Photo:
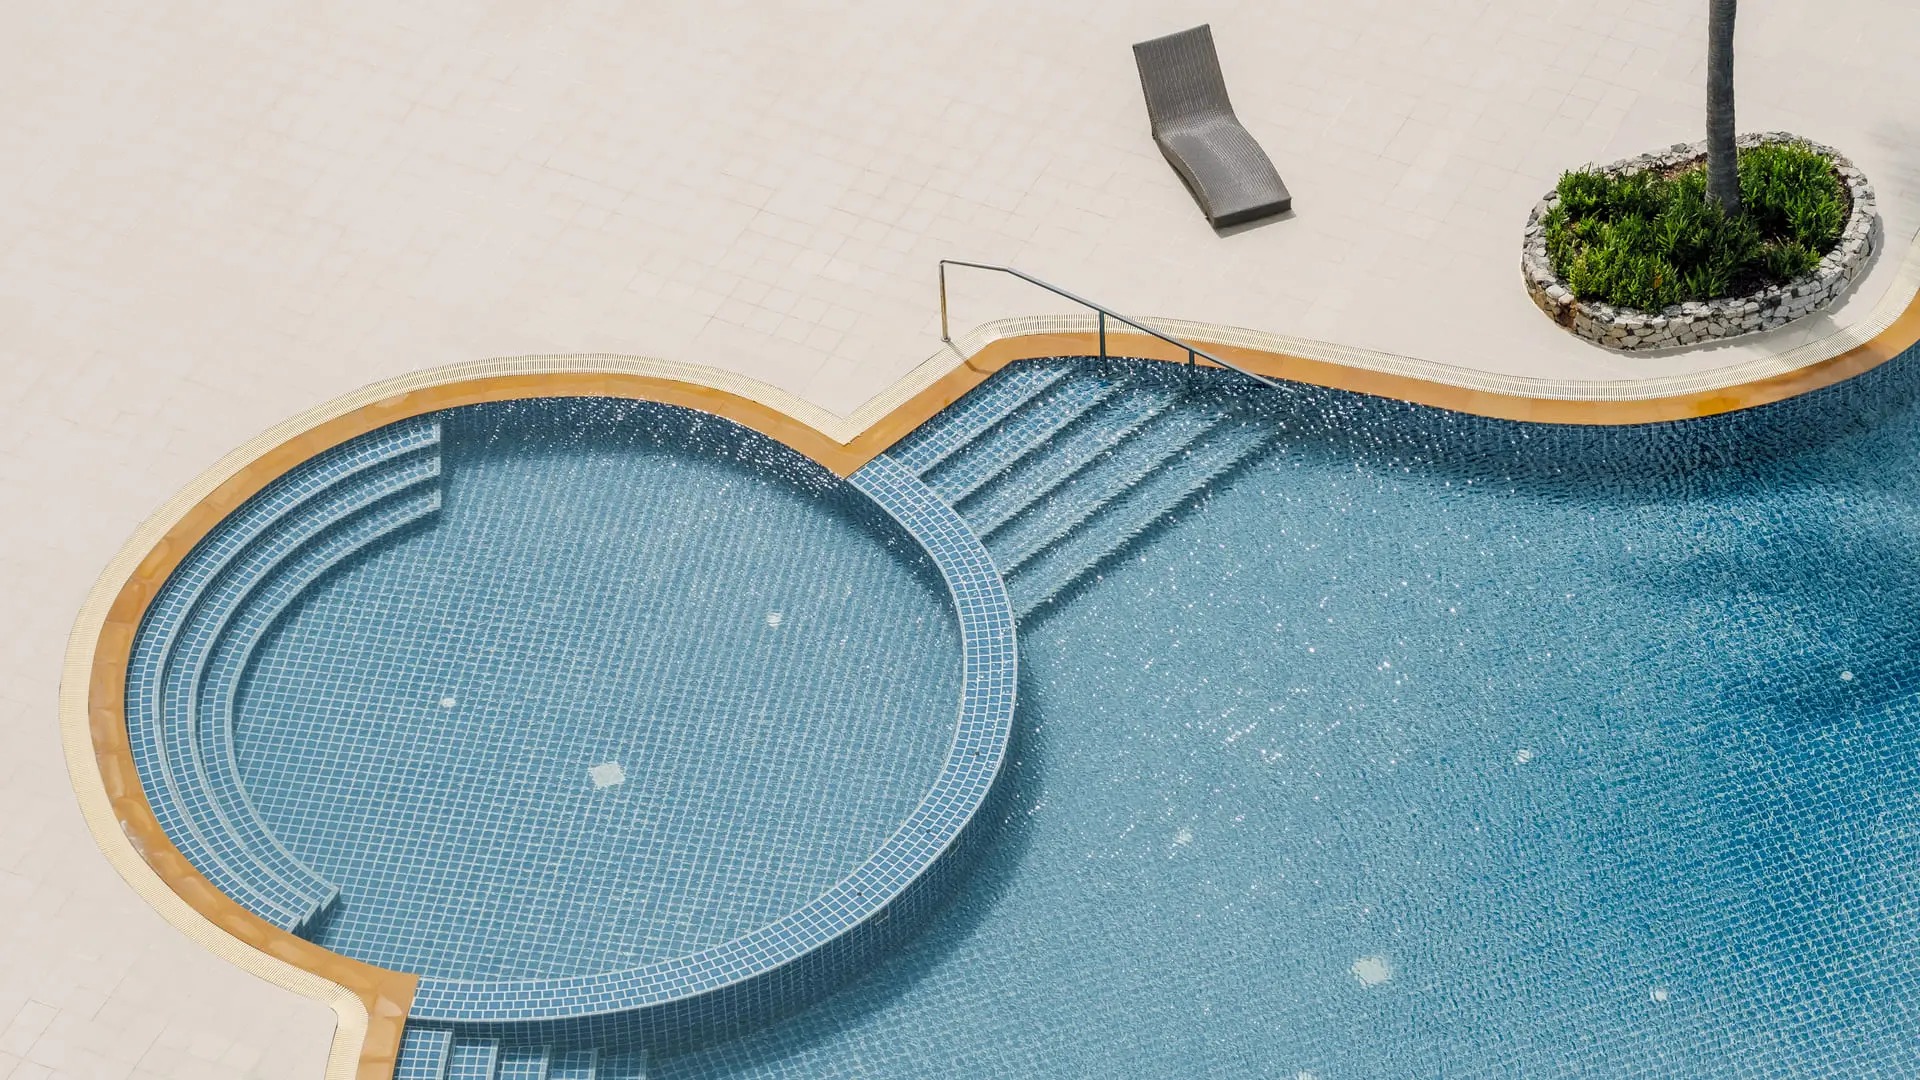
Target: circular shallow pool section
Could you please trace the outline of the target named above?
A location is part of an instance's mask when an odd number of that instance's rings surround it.
[[[150,606],[129,670],[129,730],[155,816],[198,869],[255,913],[350,957],[423,976],[415,1016],[500,1021],[601,1013],[685,998],[786,963],[875,915],[954,840],[997,770],[1012,709],[1011,616],[1006,614],[1001,668],[979,662],[978,588],[999,583],[940,533],[945,505],[870,477],[849,483],[781,445],[717,417],[642,401],[529,399],[464,407],[384,428],[313,459],[264,490],[203,541]]]

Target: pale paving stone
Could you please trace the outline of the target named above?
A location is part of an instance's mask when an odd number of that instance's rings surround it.
[[[1562,169],[1700,137],[1705,7],[1696,0],[1378,0],[1229,6],[1182,0],[915,5],[856,0],[830,7],[681,2],[469,5],[443,1],[72,3],[13,6],[0,51],[0,611],[0,1024],[28,1023],[0,1045],[0,1080],[115,1069],[139,1046],[133,1077],[317,1076],[332,1023],[328,1010],[258,983],[189,945],[143,906],[99,858],[73,810],[53,728],[56,675],[66,626],[92,577],[144,514],[219,455],[280,417],[369,381],[424,366],[504,354],[612,351],[729,366],[846,411],[938,347],[933,261],[944,255],[1008,262],[1132,313],[1224,322],[1513,374],[1623,378],[1731,364],[1829,332],[1870,310],[1892,274],[1884,255],[1843,305],[1779,334],[1675,357],[1614,357],[1575,341],[1535,312],[1517,276],[1519,235],[1528,210]],[[1739,25],[1742,128],[1792,130],[1850,153],[1877,187],[1893,252],[1920,227],[1920,129],[1907,110],[1919,87],[1920,23],[1900,0],[1746,0]],[[1295,217],[1217,237],[1150,142],[1128,44],[1212,18],[1237,107],[1297,194]],[[955,332],[995,317],[1070,310],[1015,283],[955,275]]]

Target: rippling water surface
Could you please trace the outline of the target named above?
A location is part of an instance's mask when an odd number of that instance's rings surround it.
[[[1627,429],[1540,428],[1313,390],[1248,393],[1248,407],[1282,430],[1272,447],[1022,628],[1022,724],[982,860],[916,943],[827,1002],[753,1037],[654,1063],[660,1077],[1277,1077],[1286,1080],[1503,1077],[1852,1077],[1920,1074],[1915,1012],[1920,982],[1920,668],[1912,657],[1920,588],[1920,416],[1912,356],[1841,387],[1778,406],[1706,421]]]

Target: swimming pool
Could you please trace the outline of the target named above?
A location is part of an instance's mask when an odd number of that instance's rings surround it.
[[[180,564],[149,608],[131,654],[126,711],[147,800],[193,867],[255,916],[357,960],[420,976],[409,1011],[421,1028],[576,1021],[571,1040],[659,1043],[653,1029],[733,1025],[821,979],[865,923],[884,924],[966,825],[1000,764],[1012,705],[1012,618],[984,552],[926,489],[870,475],[851,485],[789,450],[724,420],[652,402],[587,398],[516,400],[449,410],[392,424],[307,460],[239,507]],[[637,1030],[609,1034],[608,1015]]]
[[[1352,1077],[1905,1075],[1920,1065],[1909,1031],[1920,937],[1920,762],[1912,623],[1920,419],[1911,355],[1828,391],[1723,418],[1630,428],[1525,426],[1303,386],[1276,392],[1161,364],[1047,360],[1010,366],[869,467],[945,499],[1007,578],[1006,604],[1020,615],[1019,706],[999,783],[968,832],[971,857],[906,933],[811,999],[741,1035],[652,1047],[647,1077],[1199,1076]],[[438,939],[467,916],[436,899],[437,872],[392,869],[407,853],[358,840],[392,830],[393,803],[312,825],[317,804],[376,807],[358,757],[274,794],[274,762],[329,760],[366,719],[348,709],[301,735],[309,701],[399,661],[368,631],[360,654],[339,655],[340,627],[430,625],[453,609],[428,584],[475,562],[442,537],[462,489],[499,472],[498,512],[575,535],[566,513],[530,500],[518,464],[456,449],[463,421],[446,420],[446,499],[436,522],[354,557],[279,623],[241,693],[237,760],[263,816],[296,854],[343,881],[339,908],[310,931],[337,948],[455,976],[588,971],[615,942],[637,961],[699,946],[702,923],[630,908],[621,924],[587,890],[556,918],[455,948]],[[828,686],[834,652],[756,653],[831,589],[777,557],[809,529],[855,617],[830,625],[869,632],[862,728],[824,728],[795,791],[857,781],[872,811],[812,834],[818,876],[731,924],[742,898],[714,896],[713,937],[726,938],[856,863],[930,782],[947,748],[911,717],[940,714],[950,737],[960,654],[953,614],[923,548],[860,499],[818,497],[734,453],[707,457],[657,416],[623,434],[663,471],[651,522],[679,527],[747,489],[761,502],[717,521],[783,521],[756,562],[748,544],[717,619],[682,633],[796,686]],[[503,814],[473,851],[525,878],[550,862],[521,852],[607,794],[645,791],[630,767],[621,785],[592,787],[598,749],[631,694],[662,695],[639,712],[670,725],[685,682],[621,683],[624,651],[569,659],[582,643],[629,640],[595,628],[557,631],[543,664],[619,693],[554,683],[556,721],[531,746],[531,775],[576,783],[519,833],[512,768],[447,819]],[[405,721],[448,733],[463,704],[518,699],[444,677],[502,652],[439,653],[527,610],[556,621],[627,618],[539,601],[515,578],[484,583],[510,600],[458,632],[435,631],[395,682],[422,688]],[[581,1070],[571,1028],[449,1030],[447,1076]],[[708,579],[695,529],[658,552],[670,596]],[[595,505],[616,490],[589,453],[568,474]],[[535,725],[507,709],[474,730],[483,746]],[[599,566],[608,553],[564,544],[533,564]],[[834,764],[849,744],[885,766],[845,778]],[[395,898],[356,924],[352,896],[385,889]],[[557,423],[523,411],[511,429],[536,442]],[[692,738],[687,765],[728,748]],[[402,907],[407,932],[381,928]]]
[[[946,750],[959,689],[958,639],[931,563],[902,535],[789,460],[758,468],[736,459],[766,446],[689,448],[685,421],[642,406],[597,402],[537,402],[459,410],[444,417],[445,502],[431,527],[342,567],[276,624],[238,688],[236,741],[240,775],[270,829],[343,889],[315,940],[380,965],[446,979],[565,976],[641,966],[709,949],[796,910],[864,862],[933,784]]]

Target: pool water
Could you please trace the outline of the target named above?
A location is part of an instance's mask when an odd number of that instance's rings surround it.
[[[827,1001],[752,1036],[653,1060],[649,1076],[677,1078],[1172,1077],[1858,1077],[1920,1074],[1920,670],[1913,649],[1920,596],[1920,375],[1911,355],[1843,386],[1770,408],[1682,424],[1600,430],[1501,423],[1311,388],[1235,391],[1248,415],[1276,428],[1276,441],[1021,624],[1020,724],[978,864],[921,936]]]
[[[309,588],[262,642],[240,684],[234,738],[246,792],[275,837],[341,891],[310,936],[330,949],[386,967],[447,979],[508,979],[624,971],[722,944],[797,911],[872,856],[928,793],[952,745],[960,679],[960,640],[944,583],[912,538],[822,468],[724,421],[646,403],[549,399],[470,407],[441,414],[441,507],[433,519],[361,553]]]

